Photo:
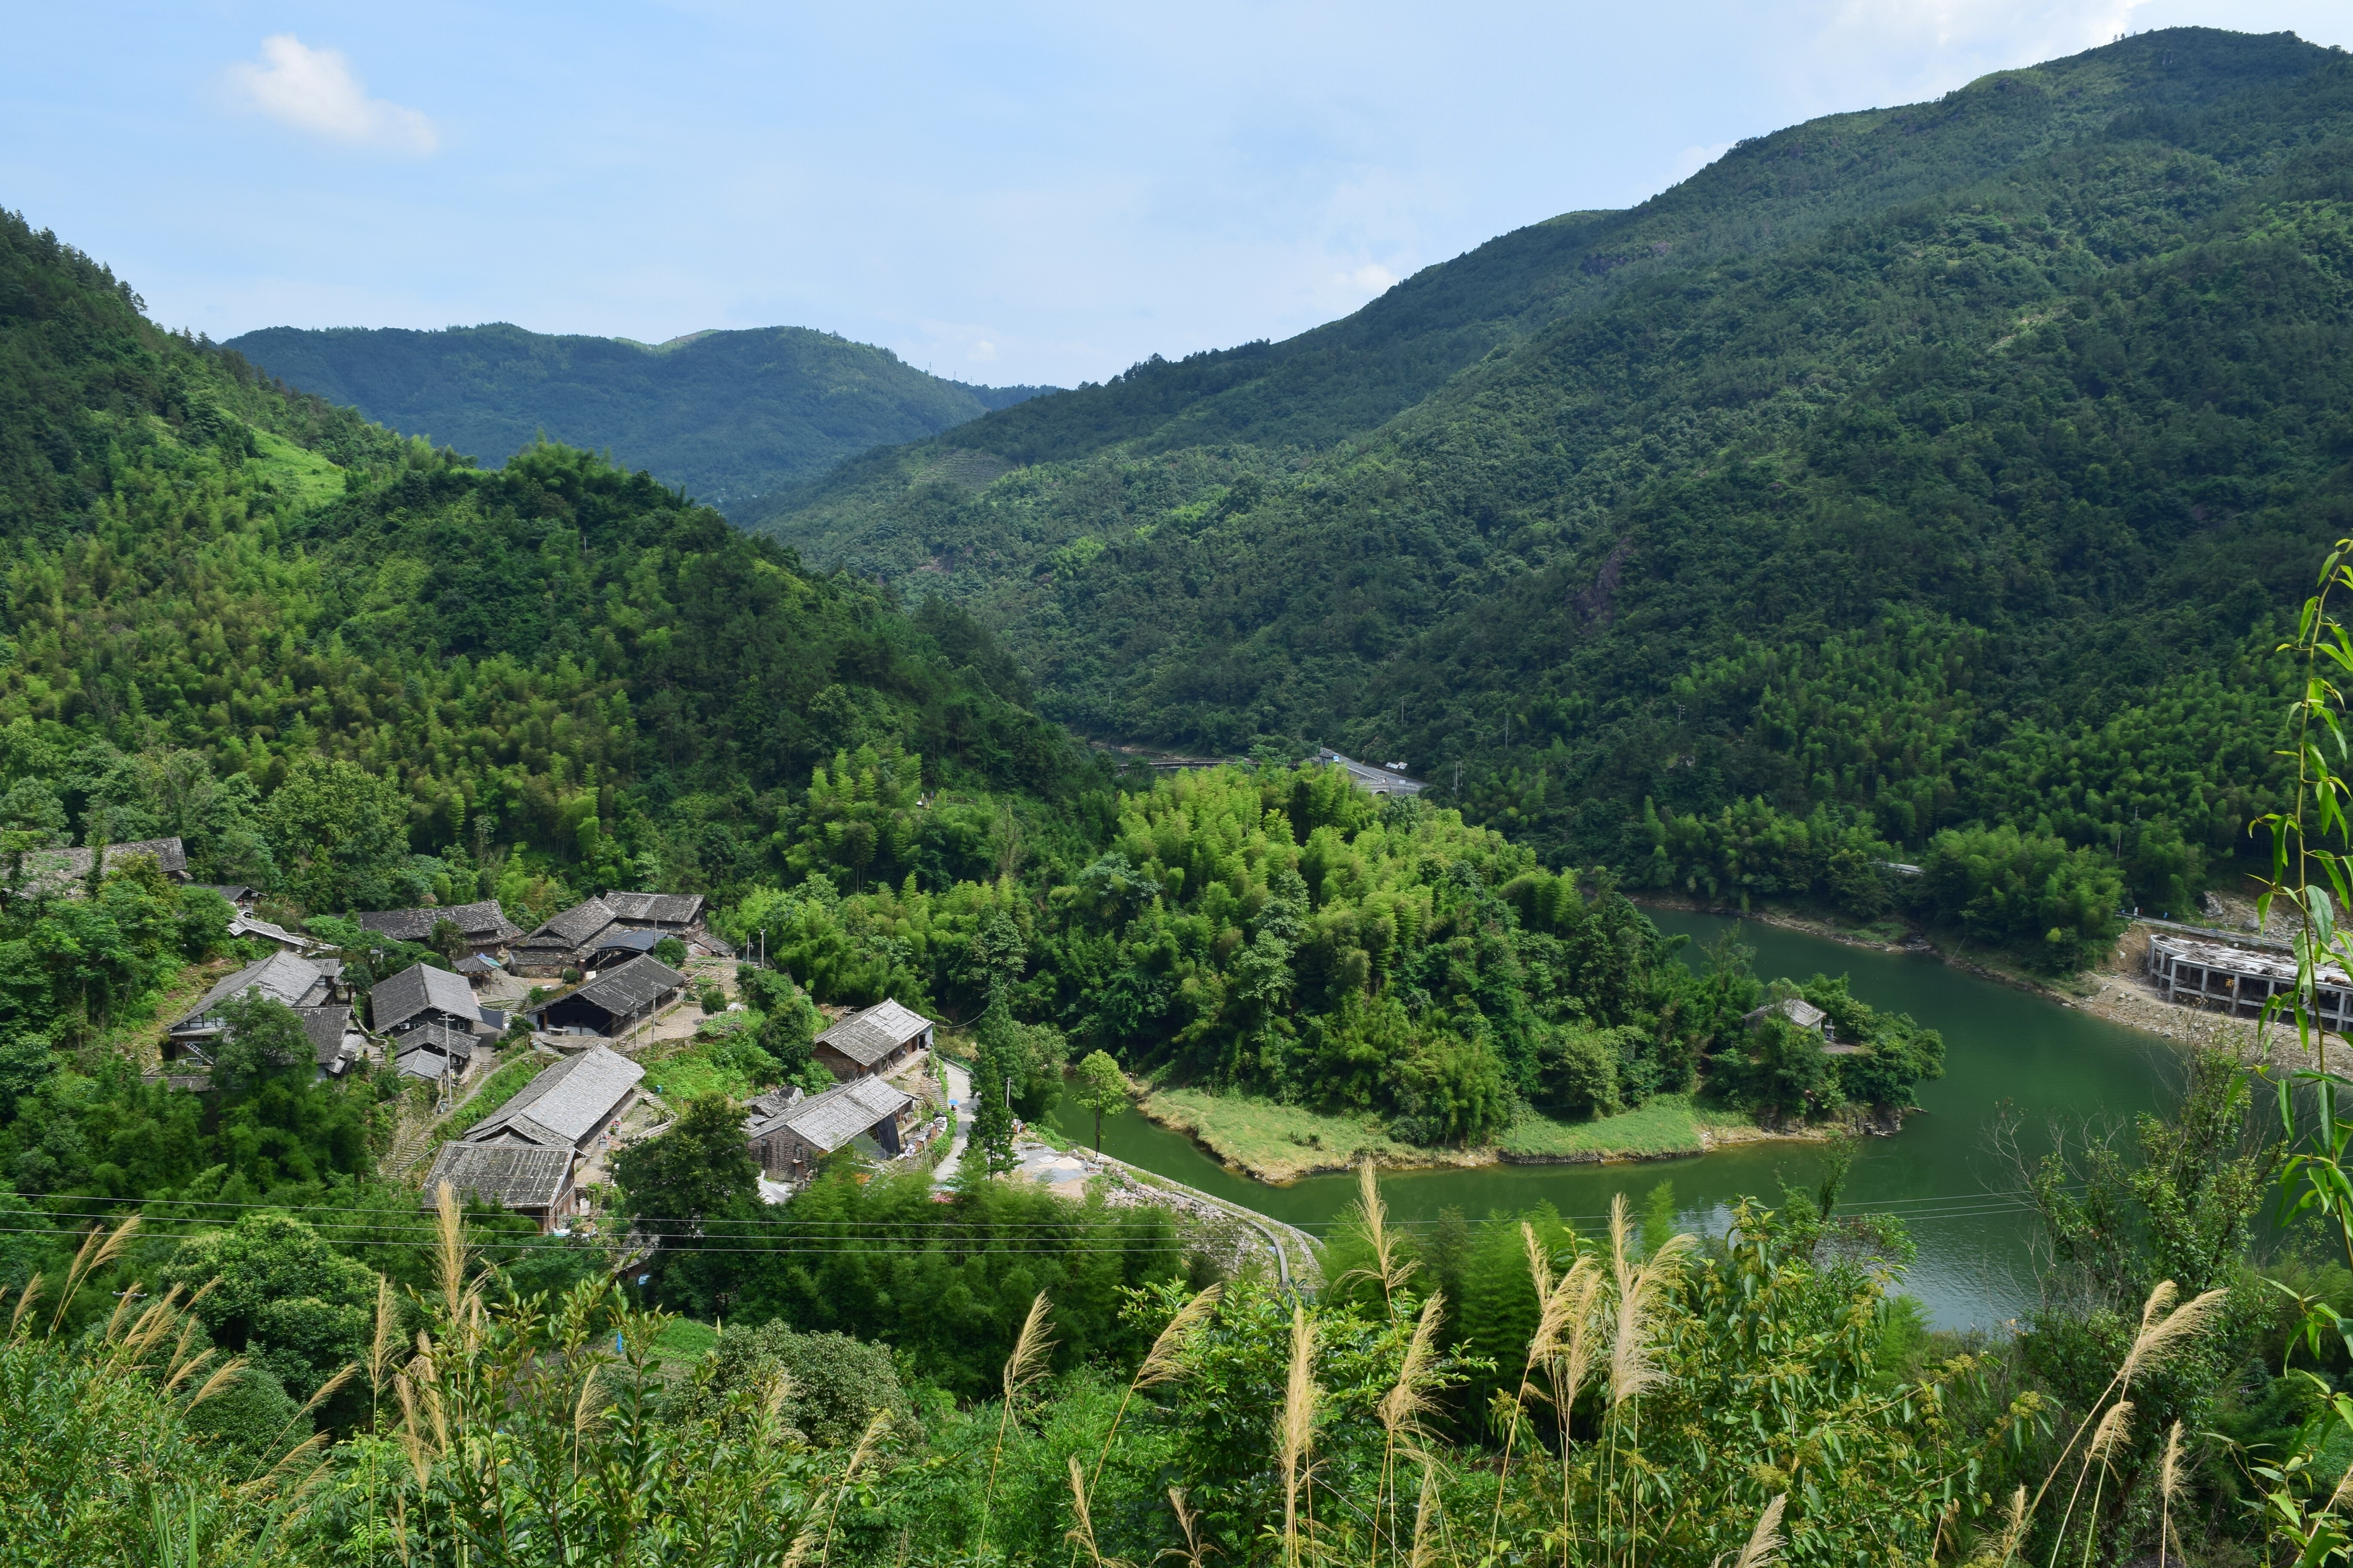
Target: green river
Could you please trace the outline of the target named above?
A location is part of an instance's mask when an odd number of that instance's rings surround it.
[[[1921,1106],[1897,1137],[1866,1139],[1847,1184],[1845,1205],[1905,1215],[1919,1254],[1902,1288],[1921,1299],[1940,1326],[1993,1326],[2032,1301],[2029,1244],[2036,1221],[2013,1194],[2017,1183],[1990,1150],[1989,1128],[2006,1106],[2021,1114],[2027,1132],[2148,1110],[2179,1078],[2171,1044],[1948,967],[1932,956],[1886,953],[1752,922],[1742,929],[1761,976],[1850,973],[1856,995],[1878,1008],[1906,1012],[1945,1036],[1947,1076],[1920,1087]],[[1778,1176],[1810,1185],[1818,1172],[1819,1152],[1804,1143],[1766,1142],[1683,1160],[1599,1165],[1503,1165],[1385,1174],[1382,1188],[1395,1215],[1409,1223],[1427,1223],[1452,1206],[1473,1217],[1548,1203],[1580,1223],[1605,1214],[1611,1194],[1623,1191],[1635,1206],[1662,1178],[1671,1180],[1687,1227],[1720,1232],[1739,1195],[1773,1196]],[[1130,1112],[1104,1122],[1105,1152],[1321,1235],[1355,1199],[1355,1177],[1337,1173],[1272,1186],[1228,1171],[1190,1140]],[[1731,921],[1727,918],[1657,910],[1649,913],[1664,931],[1689,935],[1691,958]],[[1067,1100],[1054,1114],[1058,1127],[1081,1142],[1092,1138],[1092,1120]]]

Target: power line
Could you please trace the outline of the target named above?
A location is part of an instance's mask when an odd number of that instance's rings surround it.
[[[1084,1222],[1017,1219],[1002,1221],[918,1218],[825,1219],[781,1215],[754,1219],[649,1215],[630,1216],[640,1225],[698,1226],[707,1232],[783,1235],[828,1230],[865,1235],[911,1229],[927,1235],[957,1235],[1066,1236]],[[2025,1189],[1891,1199],[1844,1205],[1846,1217],[1881,1213],[1905,1219],[1938,1219],[2026,1210],[2033,1206]],[[151,1199],[157,1206],[341,1216],[353,1214],[350,1205]],[[314,1228],[348,1231],[358,1227],[403,1232],[434,1223],[419,1210],[416,1221],[364,1226],[353,1220],[311,1222]],[[1304,1234],[1329,1236],[1356,1223],[1344,1217],[1307,1223],[1275,1221]],[[26,1199],[101,1205],[131,1204],[88,1194],[31,1194]],[[208,1217],[153,1214],[134,1209],[148,1224],[185,1226],[211,1223]],[[1440,1219],[1390,1219],[1388,1228],[1410,1232],[1426,1231],[1446,1223]],[[122,1211],[118,1207],[59,1215],[66,1219],[106,1219]],[[1564,1225],[1583,1221],[1605,1224],[1609,1215],[1556,1215]],[[1091,1245],[1082,1228],[1067,1242],[1071,1247]]]

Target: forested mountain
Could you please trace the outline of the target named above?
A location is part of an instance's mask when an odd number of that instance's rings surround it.
[[[1140,366],[1110,384],[1035,400],[927,442],[853,460],[763,525],[809,556],[971,604],[1039,679],[1045,710],[1092,732],[1222,749],[1322,741],[1411,764],[1558,862],[1611,860],[1644,880],[1731,895],[1807,892],[1883,904],[1879,880],[1834,876],[1832,859],[1912,858],[1939,831],[2000,821],[2025,832],[2015,873],[2072,849],[2118,858],[2135,900],[2179,903],[2269,797],[2279,617],[2348,518],[2353,437],[2353,60],[2292,38],[2176,28],[1977,82],[1935,103],[1831,117],[1746,143],[1677,189],[1627,213],[1563,216],[1419,274],[1352,318],[1291,342]]]
[[[1008,664],[961,613],[939,605],[911,620],[869,584],[805,574],[790,555],[660,484],[571,447],[535,444],[491,470],[270,383],[238,355],[157,330],[126,284],[51,236],[0,215],[0,821],[15,847],[182,835],[199,879],[251,880],[319,913],[481,890],[533,905],[533,879],[601,886],[721,885],[763,857],[815,763],[872,742],[922,757],[926,784],[1005,792],[1042,811],[1096,778],[1060,731],[1029,713]]]
[[[535,333],[504,322],[442,330],[269,328],[239,335],[227,345],[273,376],[403,433],[426,436],[495,464],[542,438],[605,452],[626,469],[644,469],[709,504],[735,509],[876,446],[921,439],[1050,389],[977,386],[935,377],[902,362],[891,351],[802,328],[697,332],[657,346],[619,339]]]

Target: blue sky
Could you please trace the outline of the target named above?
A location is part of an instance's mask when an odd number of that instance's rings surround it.
[[[141,289],[158,320],[225,337],[267,324],[439,326],[488,321],[656,341],[702,328],[798,323],[884,344],[943,374],[993,384],[1096,380],[1143,357],[1287,335],[1354,310],[1400,276],[1556,212],[1633,204],[1678,181],[1732,142],[1819,113],[1929,98],[1981,74],[2100,44],[2118,33],[2194,22],[2353,46],[2353,7],[2339,0],[1693,0],[1681,4],[1200,4],[789,5],[681,4],[122,4],[20,8],[0,62],[0,201],[109,263]]]

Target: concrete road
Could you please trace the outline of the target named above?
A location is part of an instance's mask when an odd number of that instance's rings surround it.
[[[955,1112],[955,1123],[951,1146],[934,1171],[935,1189],[944,1189],[949,1185],[966,1147],[970,1127],[972,1093],[969,1075],[963,1068],[943,1058],[935,1058],[950,1102]]]

